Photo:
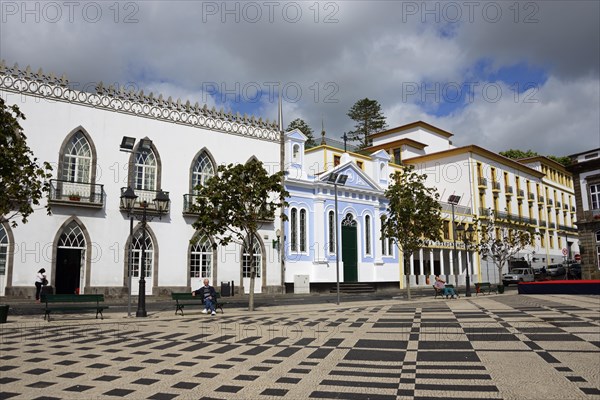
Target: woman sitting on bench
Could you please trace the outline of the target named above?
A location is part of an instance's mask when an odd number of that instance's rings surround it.
[[[456,293],[454,289],[455,288],[449,288],[445,286],[445,281],[441,279],[437,274],[435,277],[435,281],[434,287],[438,290],[442,290],[447,299],[449,295],[453,298],[456,298]]]

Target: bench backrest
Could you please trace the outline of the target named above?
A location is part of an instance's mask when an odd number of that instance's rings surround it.
[[[83,294],[79,295],[71,294],[46,294],[42,296],[42,301],[49,303],[61,303],[59,302],[68,303],[72,303],[95,302],[104,302],[104,294]]]
[[[179,293],[177,292],[173,292],[171,293],[172,297],[172,300],[203,300],[198,296],[192,296],[192,294],[188,292]],[[220,292],[216,292],[216,295],[217,299],[221,297]]]

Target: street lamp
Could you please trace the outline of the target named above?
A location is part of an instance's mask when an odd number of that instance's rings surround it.
[[[456,195],[450,195],[448,199],[448,203],[451,204],[452,210],[452,224],[453,230],[452,228],[453,236],[453,273],[457,270],[458,266],[457,255],[457,250],[456,237],[457,233],[456,231],[455,214],[454,209],[455,205],[459,203],[461,197]],[[458,287],[458,274],[455,274],[455,286]]]
[[[141,257],[141,262],[138,297],[138,307],[136,313],[136,317],[146,317],[147,315],[145,304],[145,294],[146,254],[146,228],[148,220],[153,220],[147,215],[148,202],[145,200],[140,203],[142,210],[141,215],[134,212],[134,206],[138,197],[131,187],[127,187],[120,197],[122,210],[125,209],[133,222],[133,217],[141,221],[142,226]],[[170,200],[167,194],[161,190],[157,194],[153,201],[155,208],[160,218],[168,209]],[[129,269],[131,278],[131,264]],[[134,236],[130,236],[132,241]],[[130,229],[131,231],[132,222],[131,223]]]
[[[334,185],[334,189],[335,195],[334,194],[335,210],[335,235],[336,257],[336,287],[337,299],[336,304],[339,305],[340,303],[340,289],[339,266],[339,244],[338,221],[338,206],[337,185],[344,186],[347,180],[348,176],[343,174],[335,173],[331,173],[326,182]]]
[[[467,230],[465,230],[463,225],[460,225],[457,229],[459,235],[462,239],[464,243],[467,257],[467,263],[466,286],[466,294],[465,292],[466,297],[471,297],[470,278],[470,267],[469,258],[470,256],[469,251],[471,241],[472,243],[474,230],[470,224]]]

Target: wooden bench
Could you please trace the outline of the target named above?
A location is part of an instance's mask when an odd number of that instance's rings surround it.
[[[477,296],[480,293],[486,294],[491,294],[492,290],[497,293],[497,290],[496,286],[490,284],[490,282],[481,282],[479,283],[475,283],[476,293]]]
[[[180,293],[172,292],[172,299],[176,301],[176,307],[175,316],[180,311],[183,317],[183,310],[184,306],[188,305],[204,305],[203,299],[197,296],[193,296],[191,293],[187,292]],[[215,306],[215,310],[219,308],[223,314],[223,305],[217,300],[221,297],[219,292],[216,292]]]
[[[50,321],[50,313],[53,311],[67,312],[71,311],[75,312],[92,311],[96,311],[96,320],[99,314],[102,320],[103,318],[102,310],[109,308],[109,307],[99,303],[104,302],[104,294],[84,294],[80,295],[70,294],[43,294],[41,300],[45,303],[44,316],[45,320]]]

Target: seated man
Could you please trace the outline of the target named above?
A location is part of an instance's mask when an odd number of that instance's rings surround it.
[[[209,285],[209,280],[205,278],[203,281],[204,285],[197,290],[191,292],[193,296],[197,296],[197,295],[201,297],[205,308],[202,312],[205,314],[210,310],[212,316],[216,315],[215,307],[216,299],[216,293],[215,288]]]
[[[455,288],[449,288],[445,286],[445,281],[440,278],[440,277],[436,275],[435,278],[436,283],[435,281],[434,287],[439,290],[442,290],[447,299],[450,294],[452,298],[456,298],[456,293],[454,289]]]

